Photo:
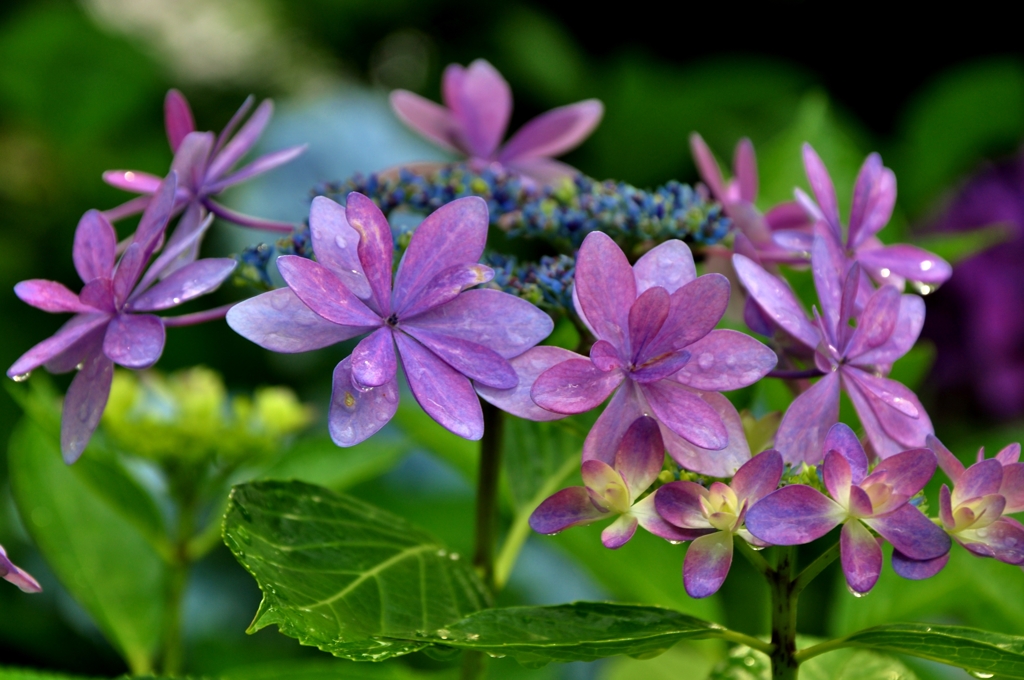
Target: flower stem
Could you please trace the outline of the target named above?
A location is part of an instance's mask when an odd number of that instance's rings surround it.
[[[772,606],[772,640],[773,650],[771,654],[772,676],[773,680],[795,680],[798,676],[798,661],[796,657],[796,629],[797,595],[794,591],[795,582],[793,576],[795,569],[796,553],[794,547],[777,547],[777,560],[775,568],[768,576]]]
[[[179,503],[179,517],[177,538],[174,550],[168,563],[169,570],[165,593],[163,633],[160,663],[162,674],[169,676],[177,675],[182,669],[184,658],[184,649],[182,631],[182,616],[183,602],[192,561],[189,556],[189,543],[194,530],[195,516],[195,503],[189,499]]]
[[[798,597],[810,582],[819,575],[826,568],[840,556],[840,545],[838,542],[823,553],[801,572],[797,577],[793,585],[793,598]]]
[[[770,578],[773,569],[764,558],[761,553],[755,550],[740,535],[734,535],[734,544],[742,556],[760,573],[767,578]]]

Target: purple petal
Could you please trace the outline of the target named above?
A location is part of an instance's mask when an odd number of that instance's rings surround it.
[[[748,386],[760,379],[775,367],[777,360],[775,353],[763,344],[750,336],[733,330],[721,329],[711,331],[708,335],[687,347],[692,359],[673,377],[676,381],[697,389],[711,391],[728,391]]]
[[[868,459],[859,439],[850,427],[843,423],[837,423],[829,429],[823,444],[823,452],[836,451],[842,455],[850,466],[852,483],[859,484],[867,474],[868,468]]]
[[[718,201],[724,201],[726,197],[725,187],[719,166],[708,146],[700,135],[695,132],[690,134],[690,147],[699,173],[704,183],[710,188],[713,195]]]
[[[858,486],[853,486],[849,488],[849,496],[848,505],[850,514],[855,517],[864,518],[874,515],[874,510],[871,496],[863,489]],[[905,498],[900,502],[905,502]]]
[[[454,267],[478,263],[486,242],[489,222],[487,204],[483,199],[473,196],[455,200],[441,207],[425,219],[415,231],[399,266],[395,279],[393,299],[395,311],[401,315],[406,310],[417,305],[418,298],[441,273]],[[388,224],[381,214],[382,228]],[[386,235],[390,242],[391,235],[389,228]]]
[[[233,135],[235,131],[248,114],[252,107],[255,101],[255,97],[250,94],[232,116],[228,122],[218,135],[216,142],[213,148],[212,154],[216,155]]]
[[[905,451],[885,459],[859,484],[865,489],[869,489],[871,485],[880,483],[890,486],[893,492],[892,502],[898,502],[898,498],[908,499],[921,491],[934,475],[937,466],[936,457],[930,449],[923,448]],[[884,505],[873,509],[876,513],[881,514],[895,509],[895,505]]]
[[[772,336],[775,330],[775,326],[752,297],[747,297],[744,302],[743,319],[749,329],[755,333],[768,337]]]
[[[670,377],[677,373],[690,362],[691,354],[689,350],[682,350],[657,357],[630,373],[631,378],[636,382],[644,384],[656,382]],[[605,343],[609,348],[611,343]]]
[[[766,450],[755,456],[741,466],[736,472],[730,484],[740,502],[746,500],[751,505],[767,495],[777,488],[784,470],[784,464],[781,454],[775,450]]]
[[[74,318],[81,321],[66,324],[52,336],[37,344],[19,358],[7,371],[7,375],[12,378],[28,374],[33,370],[57,357],[67,350],[92,331],[107,324],[111,317],[106,314],[90,314]]]
[[[103,343],[103,351],[106,356],[116,363],[127,368],[138,369],[148,368],[156,363],[162,353],[166,339],[166,331],[160,318],[151,314],[118,314],[111,319]]]
[[[956,484],[965,471],[965,467],[961,461],[957,458],[932,434],[926,436],[926,446],[931,449],[936,455],[939,467],[945,472],[948,478]]]
[[[578,170],[564,163],[546,158],[533,158],[506,163],[505,167],[508,171],[521,175],[542,185],[554,185],[567,179],[571,179],[580,174]]]
[[[38,582],[29,574],[12,563],[8,557],[4,548],[0,545],[0,577],[15,585],[24,592],[29,593],[37,593],[43,591]]]
[[[351,365],[352,357],[347,357],[337,365],[334,371],[330,408],[328,416],[328,425],[331,438],[338,446],[349,447],[362,442],[377,432],[389,422],[397,410],[399,399],[398,381],[394,379],[380,386],[362,389],[354,388],[353,383]]]
[[[726,428],[728,435],[728,444],[724,449],[716,450],[698,447],[675,433],[662,423],[661,431],[663,440],[669,453],[675,461],[688,470],[715,477],[729,477],[736,473],[739,468],[750,459],[750,452],[740,415],[730,401],[722,395],[714,392],[699,393],[700,398],[715,410]]]
[[[882,550],[877,541],[859,520],[850,520],[843,527],[840,540],[841,552],[841,562],[848,586],[856,593],[862,594],[871,591],[880,576],[883,560]]]
[[[136,293],[148,289],[153,282],[162,277],[166,277],[181,267],[196,261],[200,244],[206,232],[213,223],[214,216],[208,213],[201,204],[190,203],[185,209],[176,226],[172,235],[158,256],[146,270],[135,289]]]
[[[452,300],[462,292],[467,289],[489,281],[493,278],[494,272],[491,268],[481,264],[468,264],[456,265],[439,273],[434,279],[418,290],[411,302],[406,308],[398,310],[399,318],[410,318],[444,304]]]
[[[850,248],[855,248],[863,239],[861,232],[865,219],[871,211],[874,204],[878,202],[883,166],[880,155],[872,152],[865,160],[860,169],[855,183],[849,220],[847,244]],[[892,192],[893,200],[896,192]]]
[[[393,382],[397,373],[397,359],[394,346],[393,331],[387,327],[382,327],[372,333],[357,344],[351,355],[351,368],[353,379],[353,386],[357,389],[369,387],[378,387]]]
[[[575,280],[575,289],[583,312],[599,338],[609,341],[617,348],[625,348],[627,344],[628,314],[636,298],[636,284],[633,272],[625,255],[616,243],[603,232],[593,231],[586,237],[578,253]]]
[[[457,130],[458,124],[448,109],[411,92],[404,90],[394,90],[390,96],[391,106],[397,117],[410,127],[446,151],[470,153],[460,142]]]
[[[988,459],[970,466],[956,482],[952,494],[952,504],[954,508],[964,502],[976,498],[998,493],[1002,485],[1004,469],[997,459]]]
[[[799,249],[810,251],[810,234],[798,230],[807,229],[810,225],[806,211],[795,201],[779,203],[767,211],[764,217],[772,231],[793,230],[788,234],[793,235],[803,233],[809,238],[805,247]]]
[[[620,516],[610,525],[603,530],[601,535],[601,539],[604,546],[609,549],[617,549],[623,546],[632,538],[636,531],[638,524],[637,518],[631,514],[625,514]]]
[[[776,435],[776,445],[788,463],[795,464],[806,462],[813,465],[821,461],[823,456],[823,445],[827,432],[838,419],[839,413],[839,393],[840,381],[837,373],[829,373],[791,403],[783,417]]]
[[[262,156],[230,175],[206,187],[206,194],[216,194],[231,186],[241,183],[253,177],[267,172],[291,161],[303,153],[309,145],[298,145]]]
[[[813,246],[814,234],[809,231],[802,231],[783,229],[772,234],[772,239],[773,243],[782,249],[798,254],[802,254],[806,258],[810,252]],[[797,203],[791,203],[786,205],[795,206],[792,211],[797,212],[798,210],[804,223],[808,223],[808,217],[802,206]],[[770,210],[766,218],[772,214]]]
[[[556,108],[534,118],[525,124],[514,134],[504,146],[498,156],[499,162],[506,163],[526,159],[541,157],[556,157],[576,147],[590,135],[599,123],[603,115],[604,109],[603,104],[594,98],[573,104]]]
[[[53,374],[61,374],[76,370],[94,351],[102,351],[102,343],[106,330],[106,325],[102,324],[95,327],[64,350],[44,363],[44,369]],[[80,314],[68,320],[58,332],[73,328],[81,324],[90,322],[92,316]]]
[[[951,494],[948,486],[944,484],[940,487],[939,498],[939,517],[944,526],[948,529],[954,529],[956,524],[952,507]]]
[[[186,265],[176,270],[162,281],[128,302],[126,309],[133,311],[156,311],[168,309],[180,305],[187,301],[216,290],[231,273],[238,263],[232,258],[207,258]]]
[[[709,529],[699,530],[685,530],[668,523],[657,513],[655,506],[656,493],[652,493],[635,503],[630,510],[630,514],[637,518],[639,525],[652,534],[671,542],[677,542],[691,541],[709,532]]]
[[[1012,518],[1008,517],[1002,517],[982,529],[965,531],[958,533],[958,539],[965,543],[969,549],[975,548],[980,544],[985,546],[989,555],[1003,562],[1010,564],[1024,565],[1024,526]]]
[[[530,528],[541,534],[556,534],[570,527],[589,524],[597,520],[608,517],[608,513],[597,508],[584,487],[570,487],[559,491],[546,499],[534,510],[529,519]]]
[[[903,554],[913,559],[924,560],[933,559],[948,552],[951,545],[950,537],[912,504],[905,504],[893,512],[863,521],[871,527]]]
[[[479,440],[483,433],[483,416],[479,400],[469,380],[405,333],[396,333],[395,337],[402,362],[413,396],[428,415],[445,428],[457,435],[470,440]]]
[[[815,226],[815,234],[811,252],[812,271],[816,290],[827,329],[831,336],[839,324],[842,302],[846,288],[850,286],[850,280],[847,276],[847,267],[845,259],[833,234],[821,222]],[[833,344],[838,344],[839,338],[832,337]],[[853,284],[855,287],[857,278],[853,277]]]
[[[1006,513],[1011,514],[1024,511],[1024,463],[1004,464],[1003,473],[1003,481],[999,491],[1006,499]]]
[[[683,574],[684,585],[688,596],[695,598],[703,598],[712,595],[718,591],[724,582],[730,570],[733,553],[733,541],[731,532],[719,531],[694,540],[688,548],[684,561]]]
[[[1004,466],[1007,466],[1019,462],[1021,458],[1021,445],[1018,443],[1013,443],[1008,445],[998,452],[995,458],[999,460]]]
[[[848,365],[841,370],[845,385],[872,443],[879,455],[884,458],[892,454],[892,447],[881,442],[882,438],[890,439],[904,447],[924,447],[926,436],[934,432],[930,419],[915,395],[903,385],[889,379],[877,377]],[[862,413],[864,406],[868,407],[882,431],[878,432],[874,427],[869,427]],[[910,415],[916,411],[917,417]]]
[[[289,234],[293,231],[293,224],[249,216],[230,209],[206,196],[201,204],[220,218],[241,226]]]
[[[918,296],[914,295],[901,295],[899,317],[895,329],[889,339],[876,349],[856,357],[857,363],[863,365],[890,365],[905,354],[915,344],[923,326],[925,313],[924,301]]]
[[[384,319],[391,314],[391,291],[393,244],[390,226],[380,209],[367,197],[357,192],[352,192],[347,196],[346,215],[348,222],[359,235],[358,256],[376,303],[376,309]]]
[[[107,220],[111,222],[115,222],[130,216],[143,212],[152,199],[150,195],[144,194],[119,205],[113,208],[101,212]],[[106,172],[103,177],[106,179]]]
[[[102,180],[112,186],[127,191],[144,194],[154,194],[159,188],[162,178],[151,174],[139,171],[112,170],[102,173]],[[108,219],[120,219],[116,218],[108,217]]]
[[[845,509],[813,488],[803,485],[790,485],[774,491],[748,509],[745,520],[746,528],[758,539],[774,545],[795,545],[808,543],[823,536],[841,523],[848,516]]]
[[[481,384],[498,389],[512,389],[518,384],[518,376],[507,360],[492,350],[474,342],[421,329],[411,325],[401,327],[404,331],[416,339],[459,373]]]
[[[637,363],[644,363],[663,354],[685,348],[708,335],[722,318],[728,306],[730,288],[727,277],[713,273],[704,275],[681,287],[671,295],[668,317],[657,336],[646,345],[637,359]]]
[[[669,314],[670,296],[666,290],[660,287],[652,287],[640,295],[629,310],[628,319],[629,337],[634,361],[638,360],[640,356],[645,356],[644,347],[655,338],[662,327]]]
[[[598,340],[591,346],[590,359],[599,370],[606,372],[614,369],[621,368],[625,365],[616,348],[610,343],[604,340]]]
[[[492,158],[505,133],[512,110],[512,95],[508,84],[496,69],[484,59],[477,59],[454,80],[457,87],[451,87],[446,81],[445,86],[446,102],[462,125],[462,129],[471,155],[480,158]],[[450,78],[446,70],[445,79]]]
[[[103,214],[95,210],[88,210],[79,221],[74,237],[73,258],[76,270],[83,282],[87,283],[96,278],[111,278],[115,261],[117,241],[115,230]]]
[[[749,259],[741,255],[733,255],[733,264],[741,282],[751,296],[771,320],[809,348],[816,348],[820,340],[820,332],[808,321],[807,316],[791,290],[783,281],[769,273]]]
[[[622,476],[629,491],[631,500],[636,499],[651,486],[658,476],[664,464],[665,452],[657,421],[649,417],[642,417],[634,421],[627,430],[616,453],[614,467]]]
[[[949,559],[949,553],[930,560],[914,560],[902,554],[898,550],[894,550],[892,556],[892,565],[895,572],[903,578],[911,580],[922,580],[930,578],[938,574],[946,565]]]
[[[696,272],[692,252],[684,242],[672,238],[646,252],[633,267],[637,293],[641,294],[655,286],[663,288],[670,294],[675,293],[678,289],[696,279]]]
[[[748,138],[743,138],[737,144],[734,156],[734,169],[741,199],[746,202],[751,203],[755,201],[758,191],[758,178],[756,158],[753,145]]]
[[[857,326],[845,351],[845,355],[851,360],[855,360],[862,355],[883,345],[896,331],[902,297],[893,286],[883,286],[872,294],[857,321]]]
[[[803,160],[807,177],[819,207],[826,221],[833,231],[838,242],[842,232],[837,205],[835,189],[826,167],[810,144],[805,143],[802,148]]]
[[[489,348],[508,359],[518,356],[548,336],[554,327],[551,317],[527,301],[501,291],[486,289],[473,289],[461,293],[454,300],[404,321],[406,326],[412,326],[471,341]]]
[[[284,353],[295,353],[315,350],[341,342],[366,332],[370,328],[339,325],[326,320],[311,310],[288,288],[280,288],[243,301],[232,307],[227,314],[227,323],[236,332],[251,341],[268,350]]]
[[[174,206],[177,177],[172,171],[163,181],[142,216],[131,243],[118,263],[114,273],[115,295],[120,303],[126,299],[137,283],[145,266],[162,238]]]
[[[658,382],[641,385],[640,389],[659,421],[681,437],[698,447],[717,451],[726,447],[729,442],[729,436],[725,424],[717,411],[697,394],[686,387],[669,380],[663,380]]]
[[[191,132],[184,138],[172,161],[171,170],[177,173],[178,183],[178,188],[187,199],[195,198],[201,193],[205,182],[208,162],[215,140],[214,135],[209,132]]]
[[[349,224],[343,207],[325,196],[316,196],[311,204],[309,221],[311,237],[316,260],[336,274],[349,289],[361,299],[368,299],[371,295],[371,291],[358,256],[359,234]]]
[[[940,257],[918,247],[906,244],[876,248],[865,248],[857,251],[856,258],[868,270],[872,273],[875,279],[883,281],[887,277],[885,269],[890,273],[913,281],[936,285],[943,283],[952,275],[952,267]]]
[[[518,377],[518,383],[514,388],[500,390],[480,384],[475,384],[477,392],[482,399],[515,416],[534,421],[548,421],[563,418],[564,415],[545,410],[535,404],[530,395],[534,383],[539,375],[554,365],[570,359],[583,358],[568,350],[551,346],[537,346],[508,361]]]
[[[381,325],[381,319],[372,311],[334,274],[320,264],[299,256],[290,255],[279,257],[277,261],[278,269],[291,290],[312,310],[327,320],[344,326],[373,327]]]
[[[828,450],[825,455],[822,470],[822,480],[831,497],[842,505],[849,507],[851,502],[850,495],[853,475],[849,462],[840,452],[833,450]],[[871,514],[870,500],[867,505],[867,514]]]
[[[233,166],[255,145],[273,114],[273,102],[268,99],[260,103],[252,115],[229,142],[227,142],[216,156],[210,163],[206,175],[209,180],[214,180],[220,177]]]
[[[113,362],[101,351],[98,341],[70,384],[64,400],[61,421],[61,448],[64,461],[68,464],[72,464],[81,456],[98,424],[108,399],[113,376]]]
[[[165,97],[164,106],[165,126],[172,153],[177,150],[185,136],[196,129],[192,112],[187,100],[181,92],[175,89],[170,89]]]
[[[674,526],[691,530],[705,530],[711,528],[701,504],[701,499],[707,499],[709,494],[706,488],[694,482],[684,481],[676,481],[663,485],[653,494],[655,507],[659,515]]]
[[[623,373],[618,370],[604,372],[599,369],[588,359],[571,359],[554,366],[541,374],[534,384],[531,395],[538,406],[557,413],[570,414],[583,413],[600,405],[624,379]]]
[[[14,291],[18,298],[28,304],[41,310],[53,313],[69,312],[74,313],[83,313],[96,312],[94,308],[81,302],[79,297],[60,283],[41,279],[33,279],[20,282],[14,286]]]
[[[640,403],[635,386],[631,381],[625,381],[621,388],[616,392],[592,427],[584,443],[582,460],[600,460],[609,464],[613,463],[618,446],[627,428],[638,418],[646,414]]]

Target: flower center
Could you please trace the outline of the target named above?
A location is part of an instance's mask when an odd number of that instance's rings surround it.
[[[393,327],[397,326],[398,322],[398,318],[396,313],[392,313],[385,321],[386,325],[393,328]]]

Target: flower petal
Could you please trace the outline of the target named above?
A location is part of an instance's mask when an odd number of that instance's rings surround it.
[[[630,512],[637,519],[640,526],[649,532],[668,541],[676,543],[693,540],[705,534],[710,530],[688,530],[679,528],[665,521],[657,512],[655,506],[656,493],[647,496],[633,505]]]
[[[943,525],[948,529],[954,529],[956,522],[953,512],[951,498],[951,494],[948,485],[944,484],[940,487],[939,496],[939,518]]]
[[[71,320],[82,319],[78,322],[65,324],[57,333],[34,346],[19,358],[7,371],[7,375],[12,378],[28,374],[33,370],[57,357],[67,350],[92,331],[108,323],[110,319],[109,314],[90,314],[77,317]]]
[[[1019,462],[1021,458],[1021,445],[1018,443],[1012,443],[1000,450],[995,457],[1005,466],[1011,465]]]
[[[613,396],[589,432],[584,443],[582,460],[586,461],[591,460],[600,460],[609,464],[613,463],[618,446],[627,428],[638,418],[645,414],[638,397],[635,385],[630,381],[626,381]]]
[[[753,145],[748,138],[743,138],[737,144],[734,155],[734,163],[735,178],[739,188],[739,195],[742,200],[748,203],[754,203],[758,192],[758,178],[756,158]]]
[[[815,227],[815,234],[811,251],[811,264],[815,286],[824,319],[833,344],[842,350],[841,339],[833,336],[839,325],[843,296],[850,293],[846,289],[851,286],[851,279],[848,275],[846,260],[833,234],[823,223],[819,222]],[[856,287],[857,277],[853,276],[852,285]]]
[[[725,184],[722,177],[720,168],[711,151],[699,133],[692,132],[689,139],[692,154],[702,181],[709,187],[715,199],[723,202],[726,198]]]
[[[329,321],[310,310],[295,294],[290,288],[280,288],[243,301],[233,306],[227,313],[227,323],[236,332],[251,341],[268,350],[284,353],[295,353],[315,350],[341,342],[366,332],[370,328],[339,325]]]
[[[725,448],[729,442],[729,433],[719,413],[696,393],[684,386],[669,380],[663,380],[658,382],[643,384],[640,389],[659,421],[681,437],[698,447],[717,451]]]
[[[172,152],[176,152],[185,136],[196,129],[192,112],[187,100],[181,92],[175,89],[170,89],[165,97],[164,106],[165,127]]]
[[[178,189],[182,191],[178,198],[193,198],[201,194],[207,174],[207,167],[215,141],[214,135],[210,132],[193,132],[186,135],[174,156],[170,169],[177,174]]]
[[[683,575],[684,584],[687,594],[694,598],[703,598],[715,594],[723,584],[731,567],[733,552],[733,541],[731,532],[719,531],[696,539],[689,546],[684,560]]]
[[[29,593],[37,593],[43,591],[38,582],[29,574],[11,562],[2,546],[0,546],[0,577],[15,585],[24,592]]]
[[[396,333],[395,337],[398,349],[413,396],[428,415],[445,428],[457,435],[470,440],[479,440],[483,433],[483,418],[481,406],[469,380],[405,333]]]
[[[797,464],[805,462],[814,465],[823,459],[823,444],[828,430],[839,418],[839,392],[840,382],[838,374],[833,372],[823,377],[809,389],[794,400],[785,412],[776,435],[776,446],[789,464]]]
[[[478,383],[499,389],[513,389],[518,383],[518,376],[507,360],[489,348],[474,342],[421,329],[410,324],[401,328],[434,353],[455,370]]]
[[[108,399],[113,376],[113,362],[101,351],[99,335],[97,340],[83,366],[74,377],[69,387],[64,400],[61,419],[61,449],[64,461],[68,464],[74,463],[86,448],[100,420]]]
[[[1003,467],[997,459],[988,459],[977,463],[969,467],[955,484],[952,495],[952,504],[954,508],[966,501],[988,495],[999,493],[1003,480]]]
[[[756,538],[774,545],[795,545],[808,543],[823,536],[841,523],[847,516],[847,512],[838,504],[809,486],[796,484],[784,487],[773,492],[755,504],[748,510],[745,520],[746,527]]]
[[[216,290],[235,268],[238,263],[232,258],[206,258],[186,265],[176,270],[162,281],[128,302],[126,308],[130,311],[156,311],[168,309]]]
[[[400,318],[410,318],[444,304],[450,301],[467,289],[489,281],[494,277],[494,271],[486,265],[465,263],[451,267],[441,272],[422,288],[418,290],[412,301],[404,308],[396,309]]]
[[[852,361],[859,363],[855,360],[864,354],[881,346],[892,336],[896,329],[900,314],[901,296],[894,286],[883,286],[871,295],[857,321],[857,326],[844,353]]]
[[[515,416],[534,421],[548,421],[562,418],[566,415],[546,410],[536,405],[530,394],[537,377],[550,367],[569,359],[583,358],[571,351],[552,346],[537,346],[508,361],[519,381],[513,389],[497,389],[475,382],[476,390],[480,397],[495,406]]]
[[[683,286],[671,295],[668,317],[656,337],[648,342],[636,359],[637,364],[643,364],[665,354],[683,349],[708,335],[722,318],[728,305],[729,295],[729,286],[728,279],[722,275],[713,273],[702,276]]]
[[[1005,563],[1024,566],[1024,526],[1012,518],[1008,517],[1001,517],[992,524],[976,531],[969,530],[960,533],[957,537],[970,549],[975,548],[980,544],[985,546],[989,555]]]
[[[936,455],[939,467],[944,471],[949,479],[956,485],[966,469],[963,463],[950,452],[937,438],[933,433],[926,437],[926,446],[931,449]]]
[[[507,163],[538,157],[556,157],[578,146],[590,135],[600,122],[604,112],[603,104],[599,100],[591,99],[553,109],[534,118],[526,123],[511,137],[498,154],[498,162]]]
[[[217,194],[227,188],[240,183],[292,161],[307,150],[308,145],[298,145],[261,156],[233,173],[207,186],[205,191],[209,194]]]
[[[155,280],[165,278],[178,269],[197,260],[200,245],[205,234],[213,222],[214,216],[206,211],[203,205],[194,202],[188,204],[177,223],[171,236],[156,258],[141,277],[135,289],[135,294],[148,289]]]
[[[358,257],[359,234],[348,223],[344,207],[324,196],[317,196],[312,201],[309,218],[310,232],[314,252],[318,262],[336,274],[347,287],[361,299],[368,299],[371,295],[371,290]]]
[[[96,312],[97,310],[81,301],[78,296],[61,284],[57,282],[40,279],[31,279],[15,284],[14,291],[18,298],[24,302],[38,309],[53,313],[69,312],[74,313],[85,313]]]
[[[758,454],[742,465],[732,478],[730,485],[740,502],[747,500],[748,506],[755,503],[776,489],[784,471],[784,462],[780,453],[772,448]]]
[[[346,217],[350,226],[358,233],[360,238],[357,250],[362,269],[368,281],[376,307],[382,318],[388,317],[391,312],[391,298],[393,243],[392,234],[389,223],[380,210],[369,198],[357,192],[350,192],[346,202]]]
[[[649,417],[641,417],[632,423],[625,433],[616,453],[614,467],[622,476],[629,491],[631,501],[640,497],[657,478],[664,464],[665,452],[657,421]]]
[[[448,109],[411,92],[399,89],[392,92],[390,96],[390,104],[397,117],[414,130],[447,151],[454,152],[471,153],[460,142],[457,130],[458,124]]]
[[[601,535],[601,539],[604,546],[609,549],[617,549],[623,546],[632,538],[636,531],[638,524],[637,518],[631,514],[622,514],[614,522],[603,530]]]
[[[210,181],[219,178],[239,161],[257,142],[273,114],[273,101],[266,99],[258,105],[256,109],[230,141],[226,143],[209,164],[206,176]]]
[[[715,450],[696,446],[662,424],[662,438],[671,457],[679,464],[688,470],[714,477],[729,477],[736,473],[739,468],[750,459],[750,452],[740,415],[730,401],[722,395],[714,392],[700,392],[699,397],[715,410],[725,425],[728,436],[728,443],[726,448]]]
[[[710,495],[706,489],[698,483],[687,481],[678,481],[668,483],[662,486],[653,494],[655,507],[659,515],[674,526],[690,530],[704,530],[712,528],[702,508],[701,499],[706,499]]]
[[[673,379],[692,388],[709,391],[725,391],[738,389],[755,383],[775,367],[778,359],[773,351],[749,335],[728,329],[719,329],[710,331],[706,336],[687,347],[692,357],[683,368],[674,375]]]
[[[914,560],[902,554],[898,550],[894,550],[892,556],[892,565],[895,572],[902,577],[909,580],[923,580],[937,575],[946,565],[949,559],[949,553],[930,560]]]
[[[96,278],[112,278],[115,261],[117,240],[115,230],[108,220],[98,210],[88,210],[80,220],[74,236],[73,257],[75,268],[84,284]]]
[[[629,311],[637,297],[635,277],[626,256],[615,242],[603,232],[593,231],[585,238],[577,256],[575,290],[584,314],[596,333],[597,338],[609,341],[617,348],[627,348],[627,336]]]
[[[915,507],[909,503],[901,506],[893,512],[864,520],[864,522],[886,539],[899,551],[912,559],[924,560],[933,559],[948,552],[951,545],[949,536]]]
[[[328,420],[329,434],[336,445],[343,447],[348,447],[358,444],[376,433],[389,422],[397,410],[399,402],[399,391],[396,379],[377,387],[358,389],[353,386],[351,363],[351,357],[347,357],[337,365],[333,373],[332,393]]]
[[[633,266],[633,271],[638,295],[655,286],[663,288],[670,294],[675,293],[678,289],[696,279],[696,270],[691,250],[683,241],[672,239],[662,243],[645,253]]]
[[[337,276],[320,264],[299,256],[289,255],[278,257],[277,266],[279,271],[291,290],[313,311],[329,321],[342,325],[368,328],[381,325],[381,318],[368,308]]]
[[[1006,499],[1006,514],[1012,514],[1024,511],[1024,463],[1012,463],[1004,465],[1003,472],[1003,481],[999,491]]]
[[[157,362],[162,353],[166,339],[166,332],[161,318],[151,314],[118,314],[112,318],[106,332],[103,344],[103,352],[114,362],[127,368],[138,369],[148,368]]]
[[[638,383],[645,384],[659,381],[672,377],[688,364],[692,355],[687,349],[662,355],[650,361],[639,368],[630,372],[631,378]],[[599,341],[610,347],[610,343]]]
[[[922,490],[934,475],[937,466],[936,457],[930,449],[920,448],[902,452],[882,460],[860,485],[867,490],[873,484],[881,483],[890,486],[893,492],[892,502],[899,502],[900,498],[906,499],[912,497]],[[894,505],[873,508],[876,513],[881,514],[895,509]],[[998,490],[998,482],[995,489]]]
[[[867,593],[874,587],[881,573],[883,558],[882,550],[874,536],[857,520],[850,520],[843,527],[840,540],[842,566],[847,583],[851,590],[860,594]]]
[[[145,172],[128,170],[109,170],[102,174],[103,181],[109,185],[127,191],[144,194],[152,194],[156,192],[163,178]]]
[[[559,491],[546,499],[534,510],[529,519],[530,528],[541,534],[556,534],[570,527],[589,524],[600,519],[609,517],[609,513],[596,507],[584,487],[570,487]]]
[[[618,370],[604,372],[599,369],[588,359],[571,359],[552,367],[539,376],[532,388],[531,396],[538,406],[557,413],[574,414],[586,412],[600,405],[622,382],[624,378],[623,373]]]
[[[562,182],[567,179],[571,179],[580,174],[578,170],[571,166],[558,161],[546,158],[530,158],[506,163],[504,167],[509,171],[520,175],[539,184],[551,186]],[[528,180],[524,185],[529,186]]]
[[[851,469],[851,480],[853,484],[859,484],[867,474],[868,468],[868,459],[860,440],[849,426],[844,423],[837,423],[829,429],[824,441],[823,452],[836,451],[845,458]]]
[[[397,359],[394,346],[393,331],[389,328],[383,326],[361,340],[354,349],[351,355],[351,369],[353,380],[353,388],[360,389],[370,387],[378,387],[393,382],[397,373]]]
[[[851,503],[852,471],[849,462],[840,452],[833,450],[828,450],[825,455],[822,470],[822,480],[830,495],[841,505],[849,507]],[[870,514],[870,502],[868,502],[867,514]]]
[[[857,250],[856,258],[871,273],[876,280],[883,280],[889,275],[895,275],[912,281],[935,285],[943,284],[952,274],[952,268],[950,264],[938,256],[918,247],[907,244]],[[885,269],[891,274],[886,274]]]
[[[847,365],[841,370],[844,381],[859,416],[864,404],[853,398],[853,391],[858,392],[875,417],[883,432],[877,433],[865,423],[865,428],[874,446],[880,434],[907,448],[924,446],[926,436],[934,432],[930,419],[915,395],[903,385],[890,379],[876,377],[854,367]],[[881,457],[889,457],[891,449],[883,444],[884,453],[880,450],[876,451]],[[912,415],[916,411],[916,418]]]
[[[87,333],[51,359],[45,362],[44,367],[47,371],[53,374],[63,374],[77,369],[95,351],[102,351],[102,344],[106,329],[106,323],[94,327]],[[90,315],[79,314],[68,320],[57,333],[90,321]]]
[[[448,106],[462,125],[462,129],[470,154],[479,158],[491,158],[504,136],[512,110],[512,95],[509,85],[497,70],[486,60],[476,59],[467,69],[452,72],[459,77],[451,77],[446,69],[444,92]]]
[[[626,363],[621,358],[617,349],[610,342],[603,340],[598,340],[591,346],[590,355],[590,359],[599,370],[606,372],[623,367]]]
[[[780,279],[770,274],[751,260],[741,255],[733,255],[733,264],[741,282],[751,296],[770,319],[806,346],[812,349],[816,348],[820,341],[820,333],[810,322],[791,289]]]
[[[861,231],[865,219],[871,211],[873,205],[878,202],[883,167],[881,156],[877,153],[871,153],[864,161],[858,173],[854,188],[848,228],[847,247],[853,248],[869,235],[861,236]],[[893,186],[892,198],[895,199],[895,186]]]
[[[623,513],[628,511],[630,506],[629,491],[621,474],[611,466],[599,460],[589,460],[582,463],[581,470],[581,476],[588,492],[597,506],[615,513]]]
[[[454,267],[477,263],[482,255],[487,237],[489,221],[487,204],[482,198],[471,196],[447,203],[429,215],[416,229],[398,268],[395,278],[393,298],[394,309],[400,316],[410,308],[417,306],[418,299],[438,275]],[[386,234],[390,240],[390,228]]]
[[[174,207],[177,182],[177,175],[172,171],[163,181],[144,212],[130,244],[118,263],[114,272],[114,291],[119,303],[125,300],[134,288],[151,256],[163,237]]]
[[[632,359],[636,361],[645,354],[643,350],[648,343],[655,338],[668,316],[670,303],[670,296],[666,290],[660,287],[653,287],[640,294],[629,310],[628,321],[630,344],[632,351]]]
[[[899,313],[896,326],[888,340],[878,347],[856,357],[856,363],[863,366],[872,365],[889,366],[909,351],[917,341],[924,323],[925,307],[923,299],[916,295],[901,295]]]
[[[834,233],[838,242],[842,232],[838,210],[834,185],[825,165],[809,143],[805,143],[802,148],[802,152],[805,171],[818,205],[827,223]]]

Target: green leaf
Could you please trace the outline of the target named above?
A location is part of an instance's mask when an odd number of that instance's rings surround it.
[[[14,497],[29,532],[60,581],[93,618],[104,634],[120,652],[134,672],[147,672],[161,633],[166,572],[165,563],[133,522],[129,521],[100,494],[81,467],[92,453],[88,450],[76,466],[66,466],[62,461],[56,434],[26,417],[16,429],[9,446],[9,468]]]
[[[870,628],[850,635],[837,642],[842,645],[865,647],[895,653],[901,653],[963,668],[976,673],[995,674],[1015,678],[1024,678],[1024,637],[1013,636],[964,627],[921,624],[895,624]]]
[[[904,664],[896,658],[866,650],[844,649],[813,658],[800,665],[799,680],[918,680],[918,676]],[[771,680],[772,676],[769,660],[765,655],[740,645],[731,651],[727,660],[718,665],[707,680]]]
[[[471,566],[424,531],[398,517],[356,499],[302,482],[257,482],[234,487],[224,525],[224,540],[240,562],[256,579],[265,596],[249,632],[276,624],[282,633],[340,657],[358,660],[382,660],[422,649],[431,642],[421,638],[486,605],[488,596]]]

